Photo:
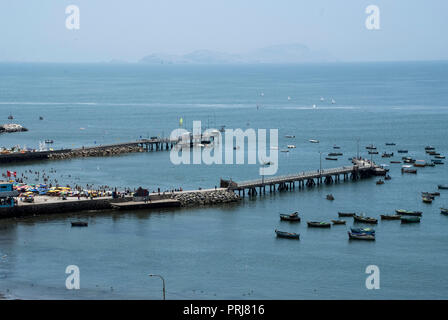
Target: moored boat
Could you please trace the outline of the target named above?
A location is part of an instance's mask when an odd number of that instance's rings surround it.
[[[352,233],[358,233],[371,234],[375,234],[375,230],[372,228],[357,228],[351,227],[350,229]]]
[[[440,208],[441,212],[441,214],[448,215],[448,209],[446,208]]]
[[[379,185],[384,184],[384,181],[380,179],[381,180],[376,181],[376,184]]]
[[[308,221],[307,223],[308,227],[321,228],[330,228],[331,226],[331,224],[327,222],[320,222],[312,221]]]
[[[71,222],[71,226],[74,227],[86,227],[88,226],[88,222],[78,221],[74,221],[76,222]]]
[[[309,142],[314,143],[319,143],[319,140],[311,139],[310,138]]]
[[[404,150],[402,149],[397,151],[399,153],[408,153],[408,150]]]
[[[291,214],[280,214],[280,220],[285,221],[299,222],[301,219],[298,214],[298,212],[295,212]]]
[[[397,214],[401,215],[414,216],[422,216],[422,212],[420,211],[410,211],[402,209],[397,209],[395,210]]]
[[[399,164],[402,162],[400,161],[390,161],[390,163],[395,164]]]
[[[328,194],[326,197],[327,200],[331,200],[331,201],[335,199],[333,195],[332,194]]]
[[[299,240],[300,238],[300,234],[287,232],[277,230],[276,228],[275,230],[275,234],[276,232],[277,237],[282,238],[295,239]]]
[[[438,185],[438,189],[448,189],[448,185]]]
[[[422,202],[430,204],[432,203],[433,199],[429,197],[424,197],[426,196],[422,197]]]
[[[324,158],[327,160],[337,161],[338,159],[339,158],[329,157]]]
[[[357,233],[348,232],[349,238],[351,240],[371,240],[369,241],[375,240],[375,235],[371,234]]]
[[[388,146],[395,146],[396,144],[397,143],[389,142],[390,143],[386,142],[385,145]]]
[[[354,218],[353,216],[355,222],[358,222],[372,224],[377,224],[378,220],[374,218],[362,216],[355,215]]]
[[[385,220],[400,220],[401,216],[397,214],[398,215],[387,215],[383,214],[379,216],[382,218],[380,219]]]
[[[401,223],[419,223],[421,218],[419,217],[401,217]]]
[[[338,212],[338,216],[341,217],[352,217],[356,215],[356,213],[340,212]]]
[[[435,158],[440,159],[445,159],[445,156],[441,155],[435,155]]]

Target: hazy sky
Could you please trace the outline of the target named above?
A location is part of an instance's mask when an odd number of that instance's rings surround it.
[[[218,0],[41,0],[37,1],[23,0],[0,0],[0,61],[30,61],[81,62],[107,61],[114,59],[137,61],[144,56],[155,52],[180,54],[199,49],[205,49],[234,53],[242,53],[261,47],[278,44],[302,43],[314,50],[325,50],[341,61],[402,60],[423,60],[448,59],[448,0],[368,0]],[[77,5],[80,10],[80,30],[68,30],[65,26],[66,15],[65,8],[71,4]],[[380,30],[366,30],[366,7],[373,4],[380,8]]]

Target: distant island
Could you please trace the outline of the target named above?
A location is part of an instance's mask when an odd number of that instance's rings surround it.
[[[142,58],[139,62],[147,64],[286,64],[312,62],[333,62],[338,61],[327,52],[313,50],[302,44],[286,44],[284,45],[274,45],[254,50],[244,54],[235,54],[206,50],[197,50],[186,54],[180,55],[157,53],[150,54]]]

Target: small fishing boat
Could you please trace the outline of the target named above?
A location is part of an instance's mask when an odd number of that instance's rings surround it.
[[[401,161],[390,161],[391,164],[401,164]]]
[[[422,197],[426,197],[429,198],[433,200],[435,199],[435,196],[427,192],[422,192]]]
[[[299,240],[300,238],[300,234],[295,233],[291,233],[277,230],[276,228],[275,230],[275,234],[276,232],[277,237],[282,238],[295,239]]]
[[[43,120],[44,118],[41,116],[39,116],[39,120]]]
[[[334,144],[333,149],[340,149],[340,146],[335,145]]]
[[[379,152],[377,151],[368,151],[368,154],[373,155],[379,154]]]
[[[319,143],[319,140],[311,139],[310,138],[309,142],[314,143]]]
[[[280,152],[288,153],[290,151],[286,149],[284,150],[280,150]]]
[[[295,212],[291,214],[280,214],[280,220],[284,221],[299,222],[300,222],[301,218],[299,217],[298,212]]]
[[[353,216],[355,222],[365,223],[372,224],[377,224],[378,222],[378,220],[374,218],[362,216],[355,215],[354,218]]]
[[[431,146],[427,146],[426,145],[425,150],[435,150],[435,147]]]
[[[422,218],[418,217],[401,217],[401,223],[420,223],[420,219]]]
[[[384,181],[380,179],[381,180],[376,181],[377,186],[378,185],[380,185],[384,184]]]
[[[413,169],[403,168],[401,170],[402,173],[417,174],[417,169]]]
[[[431,159],[432,163],[437,164],[444,164],[441,160],[437,159]]]
[[[88,226],[88,222],[78,221],[74,222],[71,222],[71,226],[74,227],[86,227]]]
[[[438,185],[438,189],[448,189],[448,185]]]
[[[384,220],[400,220],[401,216],[402,215],[385,215],[384,214],[380,215],[381,219]]]
[[[331,226],[331,224],[327,222],[322,222],[308,221],[307,223],[308,227],[321,228],[330,228]]]
[[[396,144],[397,143],[389,142],[390,143],[386,142],[385,145],[388,146],[395,146]]]
[[[345,225],[346,223],[346,221],[344,220],[331,220],[334,226],[335,225]]]
[[[402,149],[397,151],[399,153],[408,153],[408,150],[404,150]]]
[[[422,212],[420,211],[410,211],[402,209],[397,209],[395,210],[397,214],[401,215],[414,216],[421,216],[422,214]]]
[[[14,118],[12,114],[11,113],[8,117],[9,120],[13,120]]]
[[[390,175],[386,175],[384,179],[387,180],[391,180],[392,179]]]
[[[441,155],[435,155],[435,158],[440,159],[445,159],[445,156]]]
[[[440,208],[441,212],[441,214],[448,215],[448,209],[444,208]]]
[[[296,148],[296,146],[294,145],[287,145],[288,150],[289,149]]]
[[[375,235],[371,234],[356,233],[348,232],[349,238],[351,240],[368,240],[370,241],[375,240]]]
[[[51,144],[55,142],[54,141],[49,139],[45,140],[46,145],[47,144]]]
[[[333,195],[332,194],[328,194],[326,197],[327,200],[331,200],[331,201],[335,199]]]
[[[426,163],[426,167],[435,167],[435,164],[433,163]]]
[[[353,217],[357,214],[356,213],[340,212],[338,212],[338,216],[341,217]]]
[[[364,147],[368,150],[376,150],[377,149],[376,146],[375,146],[371,144],[371,145]]]
[[[371,234],[375,234],[375,230],[372,228],[355,228],[351,227],[350,229],[352,233],[356,233]]]
[[[416,160],[414,164],[413,163],[414,167],[424,167],[426,166],[426,162],[423,160]]]
[[[285,138],[295,138],[295,135],[285,135]]]
[[[429,197],[422,197],[422,201],[425,203],[431,204],[433,200],[434,199],[432,199]]]
[[[327,160],[337,161],[338,159],[339,158],[329,157],[324,158]]]
[[[434,196],[440,196],[440,192],[433,192],[429,193],[429,195]]]
[[[389,158],[393,156],[394,155],[393,151],[392,153],[388,153],[384,152],[382,155],[382,158]]]
[[[342,156],[343,154],[344,153],[336,152],[331,152],[333,153],[328,153],[328,156],[332,157],[337,156]]]

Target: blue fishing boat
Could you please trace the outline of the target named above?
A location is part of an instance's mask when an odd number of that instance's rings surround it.
[[[348,232],[349,238],[351,240],[368,240],[370,241],[375,240],[375,235],[373,234],[360,233],[356,233]]]
[[[300,234],[295,233],[291,233],[277,230],[276,228],[275,230],[275,234],[276,232],[277,237],[284,238],[295,239],[299,240],[300,238]]]
[[[363,234],[375,234],[375,230],[372,228],[355,228],[351,227],[350,229],[352,233]]]

